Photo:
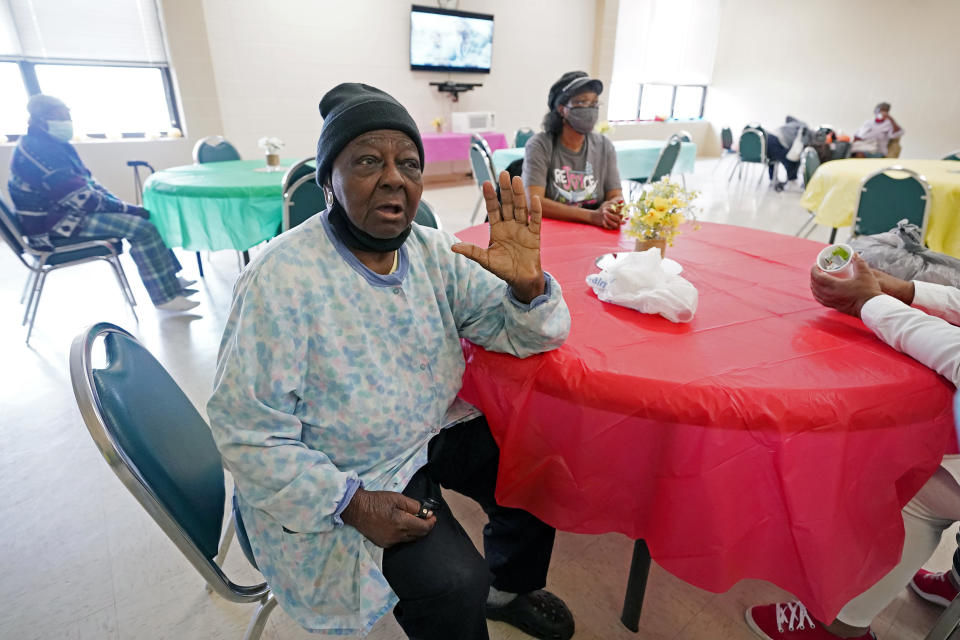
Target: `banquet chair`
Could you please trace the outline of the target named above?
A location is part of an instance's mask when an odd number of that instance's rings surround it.
[[[642,177],[626,178],[631,187],[631,196],[633,195],[634,187],[642,187],[642,185],[654,183],[671,174],[678,158],[681,147],[681,140],[680,136],[676,134],[672,134],[660,151],[650,176]]]
[[[484,201],[482,189],[483,182],[490,181],[496,185],[497,181],[494,176],[495,172],[493,167],[492,160],[485,142],[482,147],[475,139],[471,144],[470,149],[470,159],[475,181],[479,190],[478,196],[470,220],[472,226]]]
[[[216,135],[214,136],[207,136],[198,140],[193,149],[192,155],[195,164],[200,164],[212,162],[232,161],[242,159],[234,146],[228,142],[221,136]]]
[[[47,275],[55,270],[97,260],[104,260],[111,266],[125,300],[129,306],[134,318],[138,322],[135,310],[136,301],[118,257],[123,252],[121,239],[113,237],[62,238],[55,241],[53,248],[42,249],[31,246],[26,240],[19,219],[0,198],[0,234],[19,260],[29,271],[28,279],[21,297],[21,304],[26,297],[26,307],[22,323],[28,325],[25,343],[29,343]]]
[[[418,224],[436,229],[442,229],[442,224],[437,216],[436,216],[434,207],[425,200],[421,198],[414,221]]]
[[[733,143],[733,136],[732,131],[730,127],[723,127],[721,131],[721,144],[724,151],[733,153],[735,151],[732,149]]]
[[[322,211],[327,207],[323,189],[316,183],[316,171],[313,157],[299,162],[292,166],[283,177],[283,214],[280,231],[284,232],[300,224],[317,213]]]
[[[871,235],[888,231],[901,220],[905,219],[921,228],[921,238],[925,239],[930,207],[930,191],[928,182],[922,175],[914,171],[898,165],[894,165],[874,172],[866,176],[861,182],[855,211],[851,238],[862,235]],[[905,177],[900,178],[891,176],[890,172],[906,173]]]
[[[960,161],[960,148],[959,150],[954,151],[943,158],[943,160],[952,161]]]
[[[728,182],[732,181],[734,174],[738,174],[738,181],[742,178],[744,164],[757,164],[761,165],[760,177],[757,183],[758,188],[761,183],[769,162],[766,152],[766,139],[764,131],[758,127],[748,125],[741,134],[739,142],[737,163],[731,172]]]
[[[692,142],[692,134],[685,130],[681,130],[674,134],[680,138],[681,142]]]
[[[525,127],[518,129],[515,135],[514,147],[519,148],[524,148],[529,139],[535,134],[533,129],[529,127]]]
[[[816,170],[821,164],[819,155],[813,147],[808,146],[803,149],[801,156],[799,173],[803,178],[804,189],[808,186]],[[815,227],[814,221],[815,215],[809,211],[809,218],[804,223],[795,235],[798,236],[808,237]]]
[[[208,426],[181,389],[157,360],[130,334],[114,324],[97,323],[75,338],[70,351],[70,373],[74,394],[84,422],[98,449],[119,479],[204,579],[211,590],[230,602],[258,604],[244,635],[244,640],[258,640],[277,602],[267,582],[246,586],[234,584],[213,559],[222,552],[220,540],[225,510],[225,480],[221,459]],[[248,560],[256,567],[235,501],[233,511],[238,541]],[[94,344],[102,345],[104,366],[94,370]]]

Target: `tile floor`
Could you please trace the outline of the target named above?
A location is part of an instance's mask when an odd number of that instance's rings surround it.
[[[0,346],[0,439],[0,602],[6,603],[0,619],[0,639],[240,639],[252,608],[229,603],[206,593],[200,578],[116,479],[100,457],[81,422],[71,392],[67,365],[70,340],[90,323],[109,320],[135,332],[170,371],[196,405],[203,408],[211,388],[218,343],[237,272],[236,255],[226,251],[204,257],[207,273],[197,298],[202,301],[198,314],[164,315],[152,309],[127,255],[123,259],[139,302],[140,325],[134,323],[105,264],[89,264],[50,276],[30,347],[25,346],[17,301],[26,273],[7,250],[0,252]],[[623,535],[590,536],[559,534],[548,586],[564,597],[575,614],[580,640],[624,638],[705,640],[754,638],[741,617],[746,606],[785,597],[777,588],[763,582],[745,581],[724,594],[709,593],[687,585],[654,565],[639,635],[626,631],[617,621],[632,545]],[[703,160],[687,184],[703,191],[704,219],[793,234],[806,218],[796,190],[777,194],[767,188],[725,183],[732,161]],[[940,613],[905,591],[877,620],[875,628],[881,640],[920,640]],[[476,193],[473,186],[428,189],[424,196],[436,206],[447,231],[467,226]],[[310,638],[278,608],[263,635],[270,640]],[[469,501],[453,498],[451,503],[471,534],[478,540],[483,514]],[[236,582],[259,579],[235,547],[225,563]],[[376,626],[370,638],[381,640],[404,637],[389,616]],[[946,567],[953,547],[949,534],[929,566]],[[525,638],[524,634],[498,623],[490,623],[494,639]],[[187,277],[195,277],[193,254],[181,253]],[[826,241],[827,230],[818,228],[813,237]]]

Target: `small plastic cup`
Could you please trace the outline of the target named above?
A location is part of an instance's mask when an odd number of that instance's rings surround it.
[[[820,252],[817,258],[816,263],[820,270],[833,276],[846,279],[854,277],[853,258],[855,251],[848,244],[831,244]]]

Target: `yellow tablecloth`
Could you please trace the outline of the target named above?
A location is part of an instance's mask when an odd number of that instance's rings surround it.
[[[956,257],[960,257],[960,162],[952,161],[880,158],[876,159],[847,159],[830,161],[820,166],[814,174],[801,199],[801,205],[815,214],[817,223],[834,227],[842,227],[852,225],[860,184],[864,177],[877,170],[894,165],[900,165],[922,174],[930,186],[930,212],[926,237],[927,245],[930,249]]]

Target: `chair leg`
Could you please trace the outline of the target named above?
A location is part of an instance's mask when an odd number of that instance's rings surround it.
[[[731,181],[732,182],[734,174],[737,173],[738,168],[740,168],[741,164],[741,163],[738,158],[737,163],[735,163],[728,179],[728,185]]]
[[[803,232],[809,227],[810,227],[806,234],[802,237],[807,237],[812,231],[815,226],[814,219],[815,221],[815,217],[812,213],[810,216],[803,224],[794,236],[800,237]]]
[[[129,289],[129,284],[126,280],[122,267],[117,257],[114,257],[108,260],[108,262],[112,268],[123,295],[137,323],[139,322],[136,312],[134,308],[135,304],[132,293]]]
[[[203,267],[202,265],[201,254],[198,250],[196,253],[196,257],[199,274],[199,275],[202,279],[204,276]]]
[[[934,626],[926,636],[924,640],[949,640],[957,637],[960,626],[960,598],[956,598],[941,615]]]
[[[25,341],[28,345],[32,332],[39,303],[47,272],[43,272],[39,274],[37,286],[35,290],[35,296],[31,296],[32,308],[32,312],[30,315],[29,324]],[[30,306],[28,303],[28,311],[30,310]]]
[[[46,272],[37,272],[32,281],[24,312],[24,316],[22,320],[22,326],[26,325],[28,321],[34,301],[37,296],[38,290],[42,287],[41,280],[45,275]]]
[[[639,628],[639,619],[641,614],[651,562],[649,550],[644,540],[640,539],[635,542],[621,618],[621,622],[631,631],[637,632]]]
[[[483,195],[481,190],[478,196],[477,200],[470,219],[470,224],[473,225],[479,211],[484,200]]]
[[[277,602],[271,590],[260,602],[256,611],[251,619],[245,634],[243,640],[259,640],[265,627],[268,617],[277,604]]]
[[[24,304],[28,292],[33,284],[33,282],[37,275],[37,273],[31,270],[28,275],[28,277],[23,288],[20,299],[20,304]]]
[[[118,257],[116,258],[119,271],[121,278],[129,299],[131,306],[134,307],[137,305],[133,292],[132,288],[127,278]]]
[[[829,240],[829,244],[834,244],[838,230],[835,226],[831,231]]]

